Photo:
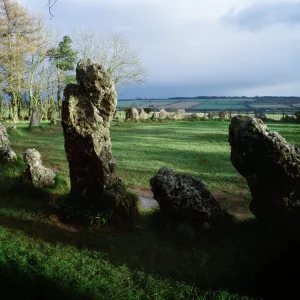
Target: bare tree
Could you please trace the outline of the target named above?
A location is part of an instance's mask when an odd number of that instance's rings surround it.
[[[47,60],[48,56],[49,50],[56,46],[58,42],[58,36],[51,27],[45,29],[43,25],[44,24],[40,24],[40,30],[39,34],[40,38],[38,42],[32,44],[30,55],[28,55],[27,64],[27,69],[26,71],[28,75],[28,87],[29,95],[30,109],[31,109],[37,106],[41,106],[41,94],[42,86],[46,83],[41,79],[45,77],[44,74],[49,68],[49,61]]]
[[[12,117],[14,121],[20,119],[20,115],[22,100],[21,96],[23,91],[25,79],[25,71],[26,58],[30,52],[31,53],[33,45],[40,40],[39,31],[39,25],[40,25],[38,16],[31,14],[23,7],[19,5],[17,1],[11,0],[0,0],[0,67],[1,87],[5,94],[9,96],[11,100],[11,107]]]
[[[88,30],[75,33],[73,39],[75,48],[78,53],[78,57],[82,59],[90,59],[95,62],[100,64],[107,70],[117,87],[134,83],[143,84],[146,80],[147,72],[140,59],[139,54],[136,50],[131,49],[128,40],[124,37],[115,33],[107,38],[96,37],[92,31],[86,31]]]

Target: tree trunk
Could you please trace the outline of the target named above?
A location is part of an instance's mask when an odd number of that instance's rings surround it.
[[[57,98],[57,106],[59,118],[61,118],[61,86],[62,82],[61,77],[61,72],[59,68],[57,68],[57,77],[58,81]]]
[[[38,107],[34,107],[32,110],[32,115],[31,115],[29,127],[31,128],[35,127],[39,127],[40,125],[41,118],[40,111]]]
[[[13,122],[17,122],[18,120],[17,102],[17,101],[16,97],[13,97],[11,105],[12,119]]]

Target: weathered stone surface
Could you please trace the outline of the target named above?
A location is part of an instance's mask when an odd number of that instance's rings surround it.
[[[213,120],[211,119],[216,119],[218,117],[218,113],[216,112],[209,112],[207,115],[208,119]]]
[[[77,199],[84,206],[100,212],[106,209],[110,209],[123,215],[130,216],[136,205],[132,199],[128,198],[125,185],[120,178],[117,177],[115,170],[115,162],[112,156],[110,134],[110,123],[116,110],[117,96],[113,82],[102,66],[97,64],[93,64],[89,61],[80,61],[77,65],[76,72],[76,76],[78,84],[68,84],[64,91],[64,95],[65,99],[62,105],[62,124],[65,142],[65,149],[69,165],[71,185],[71,194],[72,198]]]
[[[174,119],[184,119],[185,113],[186,113],[184,109],[176,109],[175,111],[175,115]]]
[[[7,132],[5,127],[0,123],[0,163],[5,163],[9,161],[15,160],[17,157],[14,151],[11,149],[9,140]]]
[[[176,114],[174,113],[168,113],[167,118],[169,120],[176,120]]]
[[[151,121],[152,119],[153,121],[159,119],[159,112],[153,112],[151,117]]]
[[[139,120],[139,114],[138,110],[134,107],[132,108],[130,108],[126,110],[126,120],[129,121],[135,121]]]
[[[183,174],[177,174],[172,169],[166,168],[161,168],[155,176],[150,179],[150,183],[154,198],[159,204],[161,212],[166,215],[178,220],[185,220],[194,221],[201,224],[208,223],[214,218],[217,213],[221,212],[220,206],[200,180],[194,177]]]
[[[26,180],[30,182],[36,187],[53,187],[55,183],[55,174],[51,169],[44,166],[43,166],[40,153],[37,150],[33,149],[27,149],[24,154],[25,170],[22,176]]]
[[[261,120],[256,118],[244,116],[237,116],[232,119],[229,129],[229,142],[231,146],[231,160],[234,166],[241,175],[245,177],[249,186],[251,192],[252,198],[250,205],[250,209],[257,218],[266,224],[271,225],[278,225],[283,228],[287,225],[295,222],[299,223],[300,213],[300,153],[298,148],[292,145],[287,143],[285,139],[276,132],[271,132]]]
[[[197,117],[197,113],[185,113],[183,118],[186,120],[197,120],[198,116]]]
[[[140,109],[139,110],[139,119],[142,120],[147,120],[149,117],[149,115],[145,112],[143,108],[142,108]]]
[[[41,117],[39,109],[36,107],[34,108],[33,108],[30,120],[29,128],[38,127],[40,126]]]
[[[159,112],[159,119],[162,120],[167,119],[169,114],[164,108],[161,108]]]
[[[220,111],[219,113],[218,111],[218,116],[220,120],[225,120],[229,119],[229,115],[228,112],[224,111]]]

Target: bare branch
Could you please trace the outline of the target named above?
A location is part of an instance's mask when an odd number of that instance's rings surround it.
[[[147,72],[140,59],[139,54],[136,50],[131,49],[129,43],[126,38],[116,33],[107,38],[100,38],[95,36],[91,30],[75,33],[73,40],[77,51],[79,54],[79,58],[84,59],[90,59],[95,62],[100,64],[107,70],[115,84],[119,87],[123,85],[126,85],[134,83],[143,84],[146,80]]]
[[[55,16],[52,14],[52,7],[55,5],[58,0],[48,0],[48,8],[50,16],[50,20],[51,19]]]

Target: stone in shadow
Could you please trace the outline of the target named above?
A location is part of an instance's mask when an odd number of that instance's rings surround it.
[[[295,229],[294,233],[298,231],[297,227],[293,226],[297,223],[299,226],[300,214],[300,153],[298,148],[286,142],[286,140],[276,132],[271,132],[265,124],[259,119],[246,116],[237,116],[233,118],[229,127],[229,142],[231,146],[231,160],[233,165],[242,176],[246,179],[252,195],[252,200],[250,204],[250,208],[254,215],[264,224],[273,229],[283,229],[285,234],[290,233]],[[290,230],[285,231],[286,227]]]

